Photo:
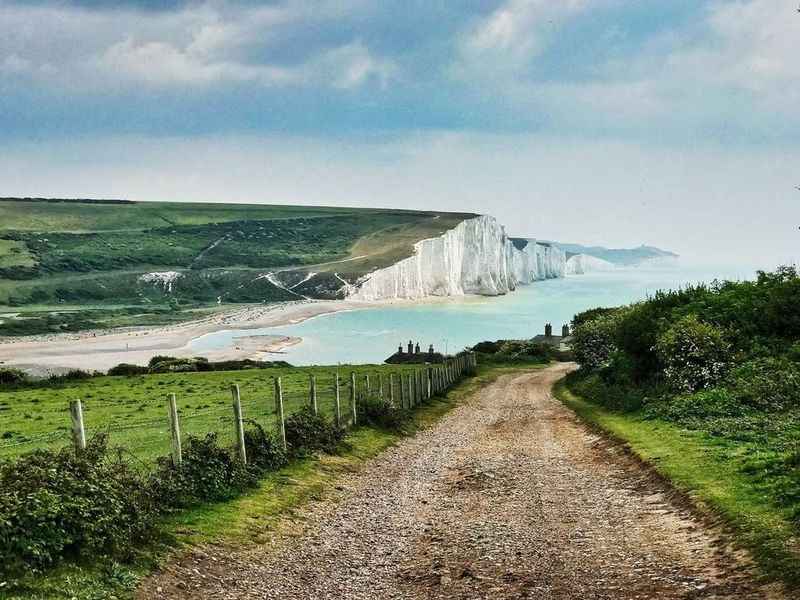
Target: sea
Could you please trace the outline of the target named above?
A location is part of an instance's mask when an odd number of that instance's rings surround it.
[[[237,337],[260,335],[275,335],[302,338],[301,343],[269,356],[275,360],[285,360],[295,365],[378,364],[411,340],[425,350],[432,344],[435,350],[451,353],[485,340],[530,338],[543,333],[546,323],[552,324],[554,333],[560,334],[563,324],[568,324],[576,313],[592,308],[621,306],[648,298],[660,290],[677,289],[690,285],[717,280],[743,280],[756,278],[755,269],[725,266],[658,266],[620,269],[537,282],[503,296],[453,298],[445,302],[393,305],[351,310],[318,316],[297,324],[250,330],[224,330],[201,336],[189,344],[197,352],[224,349],[234,344]]]

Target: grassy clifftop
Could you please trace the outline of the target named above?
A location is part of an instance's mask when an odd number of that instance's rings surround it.
[[[302,297],[329,298],[338,296],[344,281],[351,282],[370,270],[387,266],[413,253],[414,242],[440,234],[473,215],[400,210],[324,207],[36,199],[0,199],[0,305],[26,310],[94,306],[98,308],[165,307],[195,307],[214,304],[292,300]],[[7,317],[0,324],[0,333],[18,333],[19,323],[10,323],[17,317]],[[20,328],[27,333],[39,333],[30,321]]]

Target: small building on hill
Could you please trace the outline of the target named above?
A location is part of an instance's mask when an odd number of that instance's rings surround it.
[[[543,343],[548,344],[557,348],[560,350],[569,350],[572,338],[569,325],[565,324],[562,326],[561,335],[553,335],[553,329],[552,324],[548,323],[545,326],[545,331],[544,335],[538,335],[532,338],[532,341],[536,343]]]
[[[401,343],[398,347],[398,350],[384,361],[386,364],[415,364],[438,363],[444,362],[444,355],[434,350],[433,344],[429,345],[427,352],[422,352],[419,342],[415,343],[410,340],[405,349]]]

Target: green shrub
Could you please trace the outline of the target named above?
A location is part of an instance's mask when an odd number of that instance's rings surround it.
[[[728,369],[730,358],[730,346],[725,339],[721,330],[713,325],[699,321],[695,315],[689,315],[679,320],[658,338],[655,348],[656,354],[664,366],[664,374],[667,381],[676,391],[689,393],[711,387],[720,381]]]
[[[573,317],[571,325],[573,330],[578,327],[590,321],[592,321],[600,317],[610,315],[619,310],[619,308],[615,308],[597,307],[599,308],[590,309],[577,314]]]
[[[288,461],[288,457],[282,446],[275,436],[268,434],[258,422],[248,420],[246,429],[244,433],[247,458],[249,468],[264,472],[275,470],[285,465]]]
[[[733,418],[741,416],[744,411],[739,398],[729,390],[724,388],[713,388],[690,394],[685,394],[675,397],[667,395],[647,405],[646,415],[651,418],[659,418],[669,421],[685,424],[696,424],[700,420],[719,418]]]
[[[772,358],[763,358],[746,362],[735,368],[731,372],[727,382],[728,387],[733,390],[741,404],[761,410],[771,412],[800,407],[800,365],[786,359]]]
[[[636,381],[645,381],[660,373],[662,365],[656,352],[655,347],[658,338],[665,326],[669,324],[665,316],[668,312],[657,302],[645,302],[630,307],[621,314],[617,326],[615,343],[618,349],[626,355],[632,378]]]
[[[472,347],[472,350],[475,352],[485,354],[494,354],[500,351],[501,343],[502,345],[503,340],[496,341],[484,341],[477,344]]]
[[[306,406],[291,415],[285,420],[285,428],[287,444],[290,453],[297,456],[318,451],[329,453],[335,453],[343,441],[346,431],[321,414],[315,414],[310,406]]]
[[[110,376],[135,376],[149,373],[149,369],[150,368],[132,364],[122,363],[108,370],[107,374]]]
[[[9,368],[2,368],[0,371],[0,385],[18,385],[27,382],[28,378],[27,374],[20,370]]]
[[[496,341],[484,341],[477,344],[470,349],[475,352],[483,355],[490,360],[547,362],[554,359],[558,351],[550,344],[535,342],[528,340],[498,340]]]
[[[52,375],[48,377],[47,382],[53,384],[57,384],[75,381],[80,381],[92,378],[98,375],[97,373],[89,372],[78,369],[74,369],[65,373]]]
[[[573,330],[572,343],[572,350],[576,360],[585,370],[596,370],[608,365],[612,356],[617,350],[616,340],[617,334],[617,328],[620,318],[620,312],[614,312],[601,315],[591,320],[584,322]]]
[[[184,508],[206,502],[216,502],[230,499],[256,484],[257,477],[239,461],[233,458],[231,451],[219,445],[216,433],[209,433],[202,437],[189,436],[182,453],[182,464],[178,467],[174,467],[169,457],[159,458],[159,469],[153,474],[150,484],[153,494],[172,508]]]
[[[392,403],[386,398],[382,398],[376,395],[371,395],[362,399],[359,405],[359,421],[361,424],[368,425],[387,430],[397,431],[402,429],[407,426],[411,419],[411,411],[403,408]]]
[[[573,392],[598,404],[610,410],[622,412],[634,412],[642,408],[648,401],[648,390],[621,384],[608,382],[598,373],[575,372],[567,376],[567,384]]]
[[[137,473],[129,468],[127,464],[108,450],[105,436],[98,436],[90,441],[85,451],[77,454],[68,448],[58,452],[38,450],[11,462],[0,463],[0,572],[12,573],[26,568],[40,569],[58,562],[64,557],[82,554],[101,554],[126,558],[133,546],[151,534],[156,513],[148,488]]]

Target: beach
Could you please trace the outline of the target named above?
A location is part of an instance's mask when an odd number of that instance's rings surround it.
[[[266,305],[250,305],[217,313],[209,317],[189,322],[161,327],[116,329],[12,338],[0,338],[0,365],[19,368],[36,375],[46,375],[72,369],[81,369],[89,371],[105,371],[121,363],[145,365],[155,355],[166,355],[180,357],[203,356],[211,360],[253,359],[258,360],[280,360],[282,350],[301,341],[298,337],[271,335],[244,336],[229,348],[202,353],[190,349],[190,342],[197,337],[223,330],[245,330],[299,323],[313,317],[340,311],[373,306],[379,304],[341,300],[310,300]]]

